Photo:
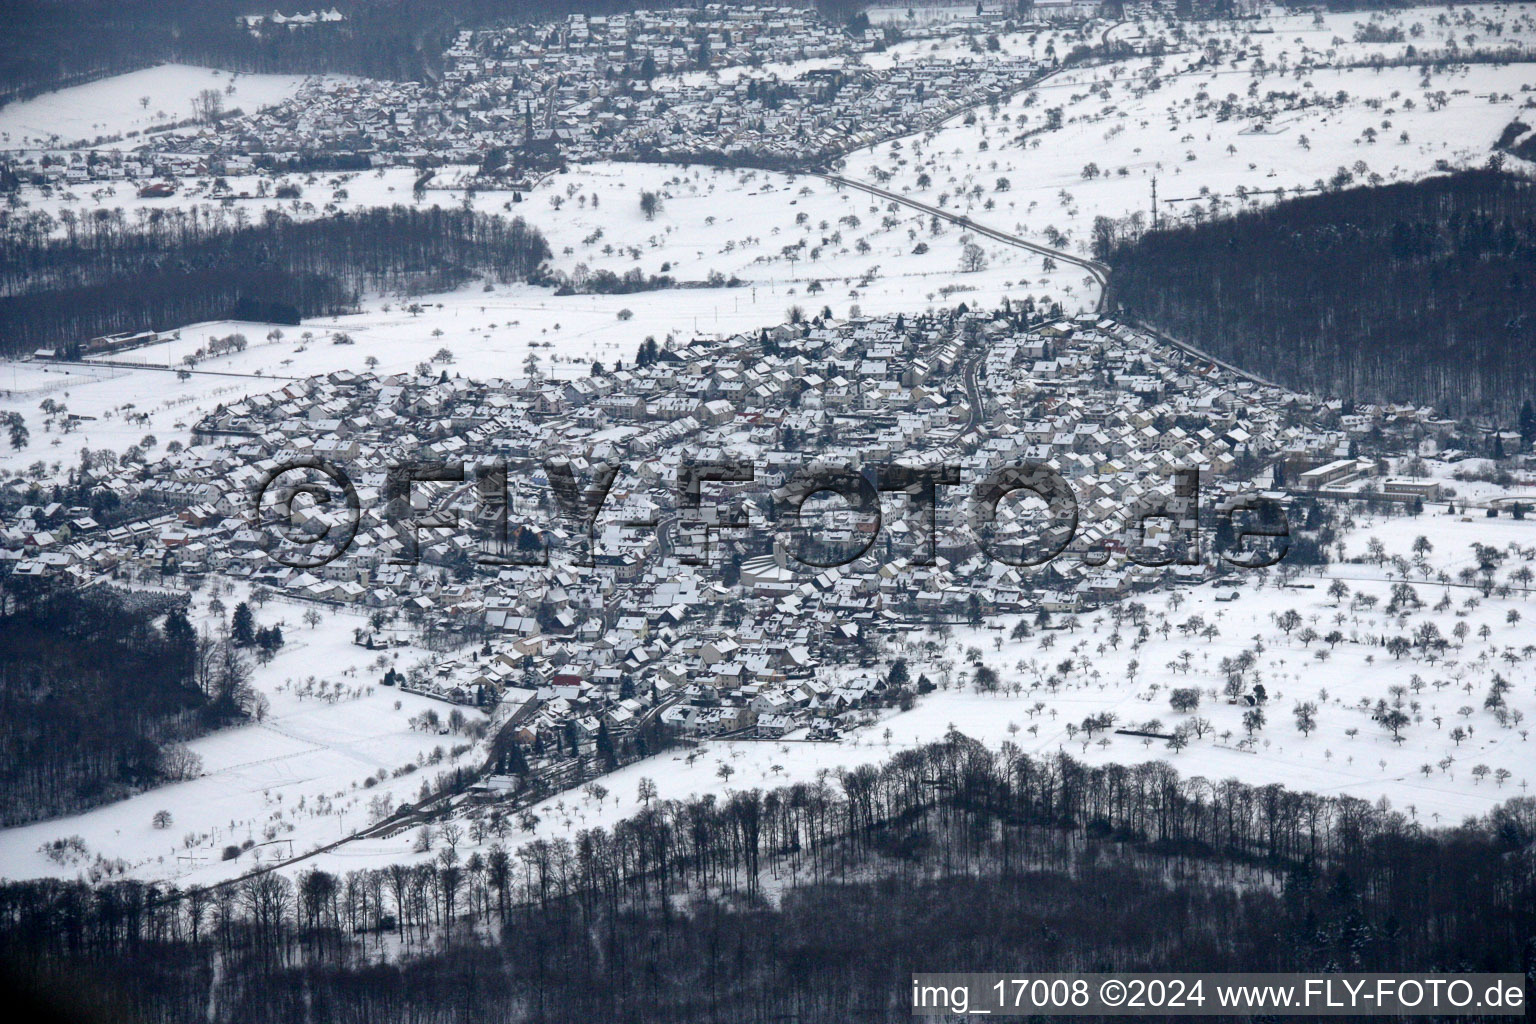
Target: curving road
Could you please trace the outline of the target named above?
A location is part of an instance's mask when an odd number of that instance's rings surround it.
[[[964,215],[953,213],[871,184],[832,173],[810,172],[837,186],[844,186],[860,190],[883,199],[901,204],[958,225],[976,233],[1003,243],[1051,258],[1059,262],[1079,267],[1094,278],[1099,287],[1099,299],[1094,311],[1102,313],[1105,304],[1110,268],[1101,262],[1049,247],[979,223]]]

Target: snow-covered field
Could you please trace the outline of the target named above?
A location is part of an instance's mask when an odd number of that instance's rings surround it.
[[[0,364],[0,411],[20,413],[32,429],[30,443],[18,451],[7,444],[0,454],[0,468],[22,473],[40,461],[47,467],[55,463],[74,464],[82,447],[120,452],[153,434],[161,446],[174,439],[187,443],[193,422],[217,403],[237,401],[242,395],[273,390],[281,381],[197,373],[184,383],[171,372],[10,361]],[[48,431],[37,406],[49,399],[86,418],[68,434]],[[245,330],[257,340],[268,328],[230,325],[231,330]],[[186,338],[195,327],[183,332]]]
[[[768,290],[777,313],[798,302],[811,313],[828,304],[839,317],[855,308],[874,314],[964,302],[996,303],[1003,297],[1054,292],[1094,302],[1098,292],[1075,279],[1081,274],[1047,273],[1036,255],[974,235],[946,222],[934,225],[920,212],[886,203],[856,190],[838,188],[814,176],[649,165],[595,164],[546,180],[520,211],[545,232],[556,254],[556,265],[565,272],[638,269],[647,274],[666,272],[684,281],[706,280],[712,272]],[[968,239],[982,245],[986,259],[985,270],[961,273],[961,252]],[[650,222],[638,213],[640,192],[656,191],[663,199],[662,211]],[[959,288],[947,303],[941,290],[947,284]]]
[[[799,303],[812,312],[829,303],[839,316],[855,305],[869,313],[947,304],[940,290],[949,283],[965,301],[997,302],[1005,295],[1055,293],[1074,307],[1095,302],[1098,294],[1075,273],[1050,274],[1036,255],[979,236],[974,239],[986,253],[986,270],[962,274],[960,260],[966,232],[942,221],[936,234],[925,215],[853,190],[839,189],[815,176],[694,166],[595,162],[544,179],[518,204],[504,191],[473,192],[468,201],[481,212],[523,217],[546,234],[554,254],[553,267],[571,276],[599,271],[665,273],[682,282],[706,282],[711,272],[757,286],[768,303],[727,331],[776,321],[789,305]],[[282,179],[303,189],[301,200],[280,200],[261,194],[257,176],[229,176],[230,190],[249,197],[213,202],[191,184],[175,199],[139,199],[129,184],[81,186],[46,197],[27,189],[27,206],[54,216],[120,209],[130,222],[152,211],[195,204],[203,216],[257,219],[266,210],[279,209],[300,217],[378,205],[463,206],[465,193],[459,188],[428,188],[418,200],[411,189],[415,174],[409,168]],[[714,311],[716,306],[745,307],[749,301],[701,302],[675,292],[666,305]],[[649,221],[640,211],[639,198],[647,190],[662,198],[662,209]],[[438,172],[438,182],[457,182],[467,168],[449,167]],[[636,326],[654,334],[673,325]]]
[[[366,615],[327,611],[325,622],[313,627],[303,622],[304,606],[277,599],[252,608],[260,626],[279,625],[287,642],[268,665],[255,667],[252,685],[270,701],[270,710],[261,722],[214,732],[186,745],[202,759],[203,776],[164,786],[64,820],[40,822],[0,832],[0,873],[10,877],[87,875],[94,870],[125,871],[139,877],[197,880],[223,877],[330,842],[374,822],[404,802],[416,801],[422,781],[456,765],[478,764],[473,753],[449,756],[454,747],[470,743],[464,736],[411,729],[409,720],[431,708],[446,722],[453,706],[379,684],[386,666],[403,671],[426,655],[415,647],[373,652],[352,644],[352,629],[367,626]],[[75,835],[84,841],[85,856],[56,863],[38,850],[42,844]],[[194,601],[194,621],[201,626],[214,622],[207,603],[216,595],[204,592]],[[221,860],[225,846],[254,842],[255,848],[232,860]],[[154,817],[162,809],[172,815],[169,827],[155,828]],[[484,719],[482,711],[462,707],[466,719]],[[244,594],[217,597],[229,609]],[[393,773],[407,764],[417,768],[396,777]]]
[[[1427,26],[1425,36],[1402,43],[1354,43],[1354,26],[1364,15],[1330,15],[1318,26],[1309,16],[1264,19],[1212,32],[1226,58],[1209,67],[1202,47],[1172,43],[1173,53],[1066,71],[993,111],[980,109],[973,123],[952,122],[939,131],[862,151],[846,159],[845,174],[868,181],[890,175],[889,188],[1031,238],[1060,234],[1074,250],[1088,254],[1095,217],[1151,219],[1152,178],[1157,177],[1161,217],[1171,219],[1209,212],[1213,195],[1224,210],[1275,200],[1259,191],[1311,189],[1346,169],[1355,183],[1415,180],[1442,167],[1482,166],[1503,127],[1534,104],[1530,64],[1471,64],[1424,74],[1420,68],[1326,67],[1402,55],[1408,45],[1436,49],[1451,34],[1490,45],[1536,44],[1536,22],[1518,4],[1477,7],[1479,25],[1453,29],[1434,26],[1439,9],[1413,8],[1379,20],[1383,29]],[[1479,36],[1483,17],[1506,22],[1502,37]],[[1238,111],[1222,119],[1219,106],[1229,99]],[[1052,109],[1060,109],[1060,127],[1046,128]],[[1116,30],[1115,38],[1137,38],[1131,25]],[[1166,34],[1164,27],[1144,26],[1149,33]]]
[[[34,422],[38,403],[49,396],[76,414],[99,417],[65,437],[35,431],[27,449],[0,451],[0,465],[15,470],[43,461],[72,461],[81,446],[121,448],[152,432],[161,443],[179,438],[213,405],[278,386],[274,378],[307,376],[344,368],[362,371],[371,357],[380,372],[407,371],[445,347],[455,355],[452,371],[475,377],[517,377],[531,352],[555,376],[586,375],[593,360],[631,362],[642,339],[738,333],[782,323],[793,305],[812,315],[829,306],[836,316],[909,312],[964,302],[996,306],[1005,297],[1054,296],[1072,309],[1097,302],[1097,289],[1073,268],[1045,271],[1040,256],[977,236],[987,265],[979,271],[960,273],[961,252],[972,237],[953,224],[934,225],[922,214],[810,176],[665,165],[595,164],[547,178],[516,205],[507,193],[477,192],[471,197],[478,210],[523,216],[547,234],[556,270],[578,280],[597,272],[660,274],[706,286],[610,295],[564,295],[525,285],[469,286],[454,293],[425,296],[374,295],[361,313],[281,328],[281,341],[268,342],[273,325],[220,323],[184,326],[179,340],[124,353],[115,362],[159,366],[158,370],[82,370],[29,363],[0,363],[0,411],[15,411]],[[414,202],[411,171],[401,170],[329,177],[304,184],[304,202],[359,206]],[[130,218],[167,200],[140,200],[124,185],[113,194],[72,202],[60,195],[37,203],[51,212],[121,206]],[[187,382],[166,371],[215,336],[246,335],[245,351],[202,360]],[[208,203],[209,212],[256,217],[263,208],[288,204],[252,197],[229,209]],[[463,192],[428,189],[422,205],[457,205]],[[662,196],[661,211],[648,221],[639,208],[642,190]],[[232,178],[233,190],[256,192],[255,179]],[[354,346],[332,345],[335,331],[354,337]],[[124,421],[123,412],[150,417],[147,423]]]
[[[200,92],[210,88],[219,92],[225,110],[239,109],[248,114],[292,97],[306,80],[305,76],[237,73],[180,64],[165,64],[53,92],[28,100],[0,107],[0,148],[68,146],[78,142],[89,144],[103,136],[125,135],[194,117],[194,101]]]

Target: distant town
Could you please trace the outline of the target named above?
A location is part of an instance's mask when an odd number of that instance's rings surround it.
[[[490,188],[526,188],[533,176],[568,161],[596,159],[690,160],[787,169],[821,166],[846,151],[935,126],[980,105],[995,104],[1035,84],[1044,72],[1091,55],[1088,41],[1061,52],[1052,41],[1037,60],[1001,53],[998,34],[1087,21],[1098,5],[1075,1],[1037,4],[1028,22],[1014,9],[997,5],[969,16],[925,24],[851,27],[831,24],[806,7],[709,5],[589,17],[575,13],[561,22],[462,32],[444,56],[447,69],[434,83],[318,79],[281,104],[263,110],[227,111],[217,89],[202,97],[195,121],[124,138],[92,140],[88,150],[15,153],[11,170],[28,179],[67,185],[124,180],[142,183],[147,195],[169,195],[168,182],[185,175],[402,166],[476,165],[477,171],[464,184]],[[901,42],[900,58],[885,51]]]

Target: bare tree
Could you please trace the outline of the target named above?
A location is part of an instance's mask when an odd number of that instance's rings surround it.
[[[195,118],[201,121],[210,122],[217,120],[223,114],[223,97],[216,89],[202,89],[193,100],[193,113]]]

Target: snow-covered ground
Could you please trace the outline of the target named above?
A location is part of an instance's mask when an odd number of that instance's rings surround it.
[[[839,317],[854,307],[871,314],[966,302],[996,303],[1003,297],[1052,292],[1096,302],[1098,292],[1079,281],[1080,273],[1046,272],[1039,256],[968,233],[943,221],[937,228],[920,212],[886,203],[856,190],[838,188],[814,176],[650,165],[594,164],[546,180],[520,211],[547,234],[561,270],[572,274],[584,263],[590,272],[607,269],[620,274],[634,267],[647,274],[666,272],[683,281],[707,280],[712,271],[769,291],[777,313],[798,302],[811,313],[828,304]],[[980,243],[987,259],[985,270],[962,273],[961,256],[965,241]],[[653,190],[663,198],[662,211],[650,222],[639,213],[640,192]],[[959,288],[947,302],[941,290],[946,284]]]
[[[957,120],[934,132],[861,151],[846,160],[844,174],[867,181],[891,175],[887,187],[1029,238],[1061,233],[1076,252],[1089,253],[1095,217],[1121,219],[1139,212],[1149,224],[1153,178],[1157,177],[1160,214],[1165,220],[1209,212],[1213,195],[1225,210],[1274,200],[1273,190],[1312,189],[1345,169],[1356,183],[1415,180],[1442,167],[1482,166],[1504,126],[1534,105],[1530,64],[1470,64],[1424,74],[1421,68],[1326,67],[1401,56],[1410,44],[1424,51],[1441,47],[1447,35],[1493,45],[1536,45],[1536,21],[1516,4],[1477,7],[1478,26],[1436,27],[1437,8],[1414,8],[1378,19],[1384,29],[1426,26],[1425,34],[1400,43],[1352,43],[1360,14],[1329,15],[1318,26],[1310,16],[1269,18],[1210,30],[1226,57],[1208,67],[1204,48],[1170,41],[1173,53],[1069,70],[992,111],[982,108],[970,125]],[[1482,18],[1506,22],[1503,36],[1480,35]],[[1222,119],[1218,107],[1228,99],[1244,112]],[[1114,38],[1137,38],[1134,25],[1117,29]],[[1060,109],[1060,127],[1046,128],[1052,109]],[[1166,26],[1148,25],[1148,34],[1167,36]],[[1266,112],[1248,115],[1249,104],[1259,104]],[[1301,108],[1292,99],[1321,101]]]
[[[941,222],[937,234],[927,217],[909,208],[882,203],[865,193],[837,188],[816,176],[692,166],[594,162],[542,179],[520,204],[504,191],[474,191],[468,201],[479,211],[523,218],[544,232],[554,253],[553,268],[570,275],[607,269],[619,275],[636,268],[646,275],[665,273],[682,282],[705,282],[712,272],[760,286],[773,301],[742,324],[762,325],[796,302],[813,311],[829,303],[840,316],[854,305],[870,313],[946,304],[940,288],[954,284],[963,300],[993,303],[1005,296],[1052,293],[1074,307],[1095,303],[1098,294],[1075,273],[1044,271],[1040,257]],[[413,170],[393,169],[336,175],[286,176],[278,180],[301,186],[301,200],[281,200],[263,194],[258,176],[228,176],[231,192],[248,196],[216,202],[190,181],[174,199],[140,199],[129,184],[81,186],[45,197],[30,188],[23,193],[28,207],[60,219],[67,210],[79,218],[97,210],[121,210],[129,222],[173,206],[198,205],[200,216],[256,221],[266,209],[279,209],[300,217],[378,205],[462,206],[466,197],[460,188],[428,188],[419,199],[412,193]],[[960,258],[965,239],[981,244],[988,260],[985,271],[960,273]],[[661,211],[648,221],[640,211],[639,198],[647,190],[662,198]],[[666,305],[711,309],[717,304],[674,293]],[[438,171],[436,182],[457,182],[468,168],[452,167]],[[631,327],[660,337],[663,325]]]
[[[241,74],[216,69],[176,64],[166,64],[56,91],[0,108],[0,148],[69,146],[81,141],[88,145],[100,137],[121,136],[194,117],[194,102],[199,93],[208,88],[219,92],[224,110],[240,109],[247,115],[292,97],[306,80],[303,75]]]
[[[67,437],[35,430],[28,448],[0,451],[0,468],[21,469],[37,462],[72,461],[81,446],[123,448],[151,432],[161,444],[186,437],[191,424],[216,404],[277,387],[275,379],[367,367],[370,357],[380,372],[407,371],[445,347],[456,357],[451,371],[474,377],[519,377],[530,352],[555,376],[586,375],[593,361],[630,363],[642,339],[738,333],[782,323],[794,305],[812,315],[829,306],[835,315],[911,312],[963,302],[996,307],[1004,297],[1053,296],[1073,309],[1097,302],[1097,288],[1071,267],[1045,271],[1040,256],[977,236],[987,265],[976,272],[960,273],[961,254],[970,235],[951,223],[933,224],[919,213],[810,176],[666,165],[594,164],[545,179],[519,204],[503,192],[475,192],[470,199],[482,211],[521,215],[547,234],[556,270],[577,279],[606,269],[619,276],[631,270],[707,285],[615,295],[565,295],[526,285],[472,285],[452,293],[426,296],[373,295],[358,314],[281,327],[281,341],[267,341],[274,325],[221,323],[186,325],[179,340],[124,353],[114,362],[162,367],[154,370],[64,368],[37,363],[0,362],[0,412],[14,411],[39,424],[37,404],[49,396],[76,414],[96,416]],[[414,202],[411,171],[399,170],[327,177],[304,183],[304,202],[355,207]],[[60,195],[35,203],[53,213],[121,206],[131,219],[167,200],[140,200],[122,185],[113,193],[71,201]],[[189,381],[167,371],[214,336],[246,335],[245,351],[202,360]],[[293,204],[251,197],[233,208],[207,203],[210,215],[257,217],[263,208]],[[428,189],[421,205],[457,205],[463,192]],[[662,196],[661,211],[648,221],[639,208],[642,190]],[[256,178],[230,178],[232,190],[257,192]],[[332,345],[335,331],[353,336],[355,346]],[[707,286],[712,276],[739,284]],[[124,420],[124,413],[149,417],[148,422]]]
[[[0,832],[0,874],[10,877],[87,875],[106,866],[141,877],[196,880],[222,877],[335,840],[374,822],[403,803],[417,800],[422,781],[454,766],[480,763],[472,752],[451,756],[452,749],[470,742],[465,736],[412,729],[408,721],[430,709],[446,722],[454,706],[379,684],[387,666],[403,671],[427,655],[416,647],[373,652],[352,644],[352,629],[368,625],[366,615],[329,611],[317,627],[303,622],[305,607],[279,598],[253,608],[259,626],[279,625],[287,641],[269,664],[255,666],[252,684],[271,704],[261,722],[218,731],[186,744],[203,761],[201,777],[161,787],[63,820],[40,822]],[[56,862],[38,850],[44,843],[79,835],[86,851],[83,857]],[[194,600],[194,621],[200,628],[214,623],[208,604],[216,595],[205,591]],[[256,847],[227,862],[221,859],[224,847],[251,841]],[[243,592],[216,597],[226,608],[218,617],[225,620]],[[170,826],[157,829],[153,818],[161,810],[171,813]],[[482,711],[460,708],[468,720],[484,720]],[[395,776],[407,764],[417,768]]]
[[[1405,180],[1433,172],[1441,160],[1455,166],[1485,163],[1496,134],[1532,99],[1525,66],[1473,65],[1420,80],[1420,70],[1297,67],[1402,53],[1407,43],[1352,43],[1359,15],[1331,15],[1320,24],[1305,15],[1201,27],[1227,56],[1217,68],[1194,67],[1202,51],[1160,23],[1120,24],[1115,39],[1166,38],[1182,52],[1065,72],[995,111],[850,156],[845,173],[870,181],[891,174],[890,187],[994,226],[1088,252],[1094,219],[1149,211],[1153,175],[1163,200],[1218,195],[1230,207],[1242,191],[1308,188],[1346,168],[1359,179]],[[544,179],[520,205],[501,192],[479,192],[470,199],[478,209],[523,215],[549,236],[557,270],[577,278],[597,271],[663,273],[683,281],[737,278],[744,286],[692,288],[621,296],[556,296],[546,290],[516,287],[417,298],[426,312],[406,315],[399,296],[375,296],[362,314],[284,332],[346,330],[360,340],[357,347],[255,345],[238,355],[204,363],[205,369],[298,376],[378,359],[381,370],[405,369],[447,346],[466,375],[510,375],[533,350],[558,374],[594,360],[630,359],[641,338],[750,330],[782,320],[788,307],[879,313],[957,303],[996,305],[1003,297],[1048,296],[1075,310],[1096,301],[1096,290],[1075,270],[1044,271],[1041,258],[981,238],[987,269],[959,274],[964,229],[930,220],[810,176],[706,168],[599,163]],[[129,220],[170,204],[201,203],[209,213],[254,218],[269,207],[312,216],[337,208],[414,202],[409,169],[291,179],[305,191],[299,201],[263,197],[259,178],[231,178],[231,189],[253,197],[217,204],[191,182],[175,200],[138,199],[128,185],[83,187],[44,198],[28,190],[27,205],[55,214],[119,208]],[[167,375],[155,372],[73,392],[75,400],[108,408],[127,399],[140,408],[175,403],[153,426],[164,432],[238,387],[239,380],[193,380],[166,394]],[[1333,98],[1332,105],[1218,121],[1211,106],[1229,93],[1245,103],[1251,90]],[[1376,19],[1427,50],[1483,29],[1437,24],[1440,8],[1417,8]],[[1500,43],[1529,43],[1536,33],[1530,14],[1509,5],[1481,5],[1476,17],[1506,24]],[[1065,50],[1070,36],[1034,32],[1003,37],[1009,50]],[[912,47],[962,50],[959,40],[907,42],[865,61],[895,60]],[[464,202],[462,191],[430,188],[418,202],[446,205]],[[1041,126],[1051,107],[1062,108],[1062,127],[1020,140],[1021,133]],[[662,194],[662,211],[651,221],[640,214],[639,193]],[[6,454],[7,464],[31,465],[48,439],[35,439],[29,451]],[[79,87],[131,98],[128,81]],[[191,96],[202,80],[159,68]],[[1164,217],[1183,215],[1206,202],[1163,204]],[[0,406],[26,412],[15,400],[0,397]],[[90,391],[112,397],[110,404],[83,397]],[[258,77],[238,78],[237,92]],[[1102,173],[1085,180],[1090,162]],[[153,349],[130,358],[157,359]]]
[[[186,443],[196,419],[219,402],[237,402],[242,395],[272,391],[281,381],[199,373],[183,383],[174,373],[109,367],[64,366],[39,362],[0,362],[0,411],[22,414],[32,431],[29,445],[18,450],[6,445],[0,455],[0,468],[20,473],[41,462],[47,467],[55,463],[74,464],[82,447],[120,452],[153,434],[161,447],[174,439]],[[68,434],[49,431],[37,406],[50,399],[85,419]],[[244,330],[256,341],[270,328],[232,325],[218,334]],[[199,329],[195,325],[182,333],[185,338]]]

